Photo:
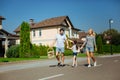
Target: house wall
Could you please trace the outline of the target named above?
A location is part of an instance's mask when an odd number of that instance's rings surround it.
[[[44,45],[48,45],[52,44],[52,43],[55,39],[55,37],[58,32],[58,28],[56,27],[52,27],[54,28],[41,28],[31,30],[31,34],[30,32],[31,36],[31,40],[32,44],[41,45],[41,44]],[[39,29],[41,29],[41,36],[39,36]],[[34,32],[33,31],[35,30],[35,35],[34,37]]]
[[[73,38],[79,38],[79,34],[77,30],[72,30],[72,34]]]
[[[55,27],[50,27],[42,28],[32,29],[30,32],[30,39],[32,44],[41,45],[46,45],[50,46],[54,41],[56,37],[56,34],[58,34],[60,29],[61,28],[65,28],[65,33],[70,39],[70,33],[69,28],[66,28],[62,26],[57,26]],[[72,36],[75,38],[77,38],[78,35],[78,39],[79,38],[78,34]],[[20,40],[16,40],[16,44],[20,44]],[[39,34],[39,30],[41,30],[41,37]],[[75,30],[72,31],[74,35],[74,32],[78,32]],[[17,34],[19,34],[18,32]],[[34,35],[35,33],[35,37]]]

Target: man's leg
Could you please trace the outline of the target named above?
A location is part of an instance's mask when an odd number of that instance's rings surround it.
[[[64,65],[64,53],[62,53],[62,65]]]
[[[58,62],[59,64],[60,62],[59,52],[56,52],[56,58]]]

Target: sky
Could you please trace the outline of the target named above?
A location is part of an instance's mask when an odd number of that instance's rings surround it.
[[[96,33],[100,33],[110,28],[109,27],[108,21],[112,18],[114,22],[113,22],[111,27],[120,31],[120,0],[0,0],[0,16],[2,16],[6,18],[7,19],[3,21],[3,29],[4,29],[12,33],[23,21],[25,21],[29,22],[29,18],[30,20],[31,18],[35,20],[35,22],[39,22],[46,19],[54,17],[63,16],[69,16],[69,17],[71,21],[74,26],[75,27],[80,29],[84,31],[88,31],[89,28],[92,28]]]

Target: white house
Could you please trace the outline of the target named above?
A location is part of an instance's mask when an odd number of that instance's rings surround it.
[[[65,30],[65,34],[70,38],[79,38],[79,33],[78,35],[79,29],[75,28],[70,20],[68,16],[59,16],[61,17],[56,17],[44,20],[38,23],[35,23],[33,19],[30,19],[30,27],[31,29],[30,34],[31,42],[32,44],[41,45],[49,45],[55,40],[56,34],[60,33],[59,32],[59,29],[62,28],[66,29]],[[17,35],[19,35],[20,31],[20,26],[13,31],[16,32]],[[20,42],[20,40],[18,40],[17,39],[16,44],[19,44]]]

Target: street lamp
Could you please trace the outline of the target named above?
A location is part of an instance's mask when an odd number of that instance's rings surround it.
[[[109,24],[110,36],[110,51],[111,55],[113,55],[112,46],[112,37],[111,26],[113,22],[113,19],[109,19]]]

